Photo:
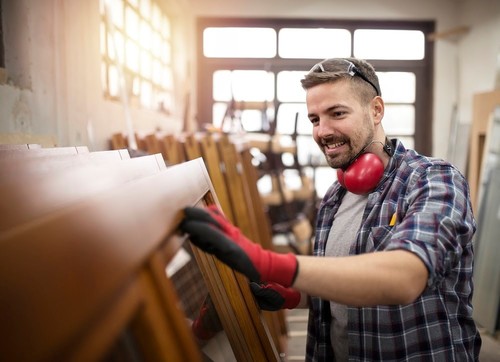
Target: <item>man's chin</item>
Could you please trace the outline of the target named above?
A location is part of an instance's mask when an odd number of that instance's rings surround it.
[[[347,164],[348,163],[344,160],[343,160],[336,158],[332,158],[325,155],[326,159],[327,162],[329,166],[335,169],[341,168],[345,168]]]
[[[335,169],[341,168],[343,165],[343,163],[342,163],[337,160],[331,159],[327,157],[326,160],[329,166]]]

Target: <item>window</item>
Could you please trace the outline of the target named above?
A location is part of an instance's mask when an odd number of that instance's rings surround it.
[[[300,80],[314,63],[326,58],[354,56],[368,60],[376,69],[386,107],[383,125],[388,136],[400,138],[406,146],[428,155],[432,153],[432,47],[425,35],[434,31],[434,22],[406,22],[292,19],[211,19],[199,19],[198,27],[200,55],[198,66],[198,113],[200,122],[210,123],[217,127],[224,125],[227,118],[238,118],[246,132],[267,131],[272,124],[278,133],[291,136],[296,131],[299,162],[306,167],[313,166],[316,173],[316,187],[320,196],[336,177],[333,170],[323,163],[323,157],[311,136],[312,131],[305,104],[305,94],[300,85]],[[259,109],[231,109],[235,101],[251,103],[257,101],[264,105]],[[234,128],[234,124],[226,125],[225,131]]]
[[[203,52],[206,57],[231,58],[270,58],[276,55],[276,34],[274,30],[269,28],[256,28],[234,27],[223,27],[221,28],[206,28],[203,33]]]
[[[171,56],[171,31],[170,20],[154,0],[100,0],[101,22],[100,36],[102,64],[101,68],[102,84],[105,97],[112,99],[118,99],[124,95],[131,103],[149,109],[170,112],[173,104],[173,82]]]
[[[338,57],[348,57],[351,52],[351,36],[349,31],[345,29],[306,28],[284,28],[279,30],[279,55],[283,58],[310,58],[310,59]]]
[[[408,60],[415,59],[420,60],[424,58],[425,52],[425,43],[424,32],[417,30],[395,30],[365,29],[359,29],[354,31],[354,56],[364,59],[391,59]]]

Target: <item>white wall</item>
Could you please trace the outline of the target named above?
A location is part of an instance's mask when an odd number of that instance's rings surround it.
[[[202,16],[273,17],[436,20],[438,33],[463,25],[470,26],[470,32],[457,38],[445,38],[435,42],[434,105],[434,156],[446,157],[452,107],[456,102],[459,107],[459,121],[464,124],[470,123],[472,94],[493,89],[496,69],[496,59],[500,44],[500,0],[338,0],[305,1],[301,0],[164,0],[173,13],[175,42],[174,52],[177,108],[171,117],[132,108],[133,121],[138,130],[152,130],[156,128],[174,132],[180,129],[186,91],[191,93],[191,110],[195,103],[195,43],[194,35],[195,17]],[[0,132],[50,133],[55,134],[60,145],[86,144],[95,149],[107,149],[107,140],[112,133],[125,130],[123,110],[120,104],[103,100],[100,82],[98,0],[21,0],[13,1],[3,0],[3,10],[7,70],[14,81],[13,85],[0,85]],[[92,140],[88,132],[90,124],[94,135]]]

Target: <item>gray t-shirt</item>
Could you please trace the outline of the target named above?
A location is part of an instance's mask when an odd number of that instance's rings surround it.
[[[348,256],[351,244],[355,242],[356,235],[361,223],[363,213],[368,199],[368,195],[358,195],[347,192],[344,197],[338,211],[337,212],[328,237],[325,252],[325,256]],[[347,311],[347,307],[341,304],[330,302],[330,306],[332,318],[331,329],[330,333],[331,337],[331,341],[335,356],[336,362],[348,361]]]

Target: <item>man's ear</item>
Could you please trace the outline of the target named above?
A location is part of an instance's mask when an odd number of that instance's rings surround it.
[[[379,124],[382,121],[384,114],[385,107],[383,99],[379,96],[377,96],[372,99],[370,106],[371,106],[371,114],[373,118],[375,124]]]

